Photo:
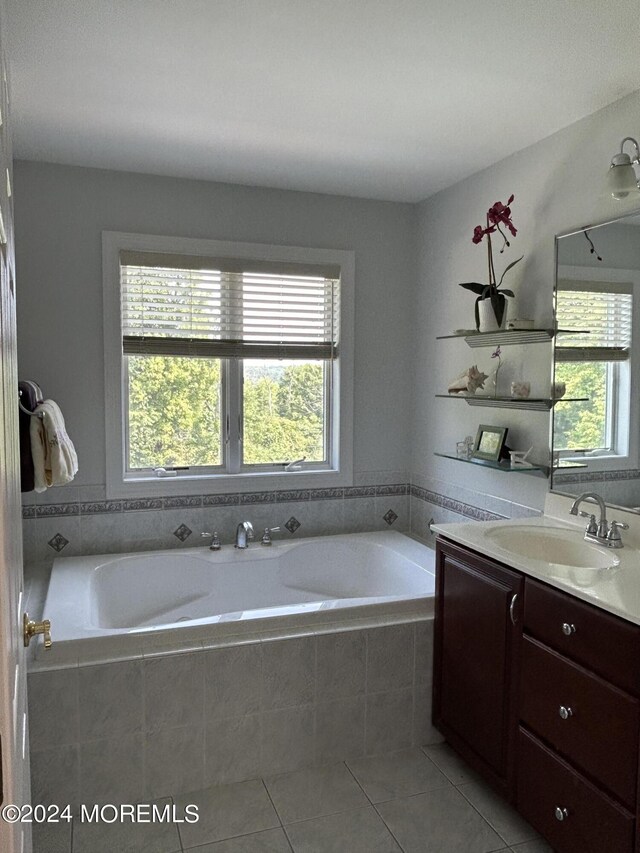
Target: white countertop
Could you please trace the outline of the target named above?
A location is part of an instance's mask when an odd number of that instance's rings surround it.
[[[432,529],[440,536],[459,544],[575,596],[582,600],[636,624],[640,625],[640,549],[632,546],[637,543],[637,529],[640,525],[640,515],[631,519],[632,529],[628,531],[629,545],[613,552],[620,561],[619,565],[609,569],[583,569],[547,563],[518,555],[501,547],[485,535],[496,527],[515,526],[565,528],[575,531],[584,530],[584,523],[571,523],[556,514],[527,519],[439,524],[432,525]],[[612,517],[629,522],[628,514],[617,510]],[[599,549],[610,552],[602,546],[594,545]]]

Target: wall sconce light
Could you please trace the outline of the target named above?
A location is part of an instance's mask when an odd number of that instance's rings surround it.
[[[640,190],[640,183],[633,166],[640,166],[640,150],[638,142],[630,137],[626,137],[622,141],[619,153],[612,158],[611,166],[607,175],[607,181],[612,197],[618,200],[624,199],[632,192]],[[627,142],[631,142],[635,149],[635,156],[633,160],[630,155],[624,152],[624,147]]]

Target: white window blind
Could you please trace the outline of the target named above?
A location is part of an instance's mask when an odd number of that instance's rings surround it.
[[[563,281],[559,283],[556,300],[556,316],[558,329],[577,332],[558,338],[555,352],[557,361],[628,361],[632,331],[632,285],[624,283]]]
[[[339,269],[335,267],[318,267],[221,259],[190,258],[122,252],[120,265],[123,350],[124,354],[293,359],[327,359],[337,356],[339,304]]]

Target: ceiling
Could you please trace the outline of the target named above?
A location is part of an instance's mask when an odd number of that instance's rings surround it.
[[[9,47],[15,155],[20,158],[201,179],[392,200],[418,201],[638,89],[639,0],[509,0],[246,0],[9,0]]]

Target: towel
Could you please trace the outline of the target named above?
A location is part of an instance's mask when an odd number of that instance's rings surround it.
[[[31,447],[30,431],[32,416],[20,409],[19,417],[20,457],[21,483],[21,492],[32,492],[34,488],[34,471]],[[20,401],[27,411],[33,411],[43,398],[42,390],[36,383],[28,380],[23,380],[18,383]]]
[[[59,407],[53,400],[45,400],[36,407],[35,413],[40,416],[32,417],[30,427],[31,447],[34,466],[35,492],[44,492],[48,487],[66,484],[72,480],[77,472],[78,466],[76,451],[66,431],[63,416]]]

